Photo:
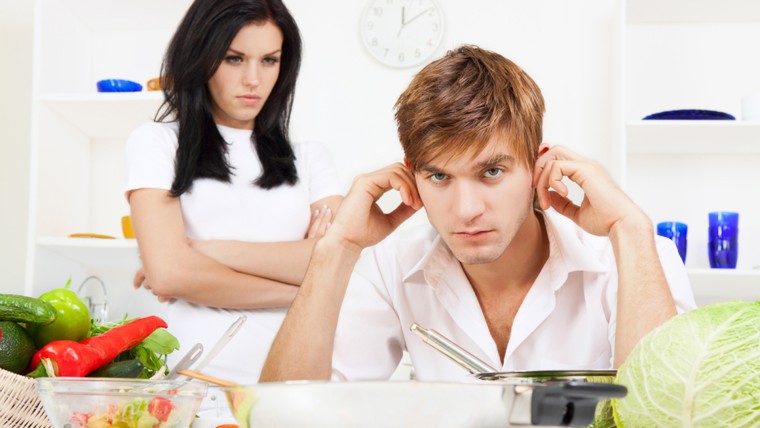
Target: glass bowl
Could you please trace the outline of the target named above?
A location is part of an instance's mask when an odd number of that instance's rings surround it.
[[[110,427],[133,428],[149,427],[156,428],[174,428],[189,427],[202,400],[208,389],[205,383],[169,380],[57,377],[57,378],[36,378],[36,388],[45,411],[53,426],[74,428],[91,427]]]
[[[98,92],[138,92],[142,90],[142,85],[136,82],[128,80],[120,79],[104,79],[97,82],[97,86]]]

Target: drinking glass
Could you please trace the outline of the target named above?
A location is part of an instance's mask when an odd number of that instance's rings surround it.
[[[735,269],[738,255],[738,224],[739,214],[735,212],[710,212],[709,217],[708,240],[708,255],[711,268],[726,268]]]
[[[675,244],[682,261],[685,262],[687,251],[687,238],[688,226],[684,223],[672,221],[667,221],[665,222],[661,222],[657,224],[657,234],[672,240]]]

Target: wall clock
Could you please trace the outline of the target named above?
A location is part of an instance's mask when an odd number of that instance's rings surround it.
[[[369,0],[363,12],[360,23],[360,33],[363,44],[367,52],[378,61],[387,66],[399,68],[411,67],[426,62],[435,54],[443,39],[444,25],[444,17],[441,9],[435,0]]]

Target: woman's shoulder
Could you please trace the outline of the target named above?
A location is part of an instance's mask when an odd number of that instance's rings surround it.
[[[178,132],[178,122],[175,121],[171,122],[158,122],[150,121],[143,123],[133,130],[129,137],[136,136],[134,135],[141,136],[151,135],[158,136],[171,137],[176,139]]]
[[[145,122],[133,130],[128,137],[127,142],[128,146],[149,146],[164,145],[176,148],[178,131],[178,122]]]
[[[295,142],[291,143],[297,161],[313,161],[314,159],[331,158],[331,153],[326,145],[318,141],[304,141],[300,142]]]

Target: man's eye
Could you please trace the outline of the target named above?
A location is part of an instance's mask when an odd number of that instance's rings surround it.
[[[484,174],[487,178],[496,178],[500,176],[503,172],[500,168],[491,168],[487,170],[486,170]]]
[[[447,176],[445,174],[441,173],[435,173],[430,176],[431,181],[434,183],[440,183],[446,180]]]

